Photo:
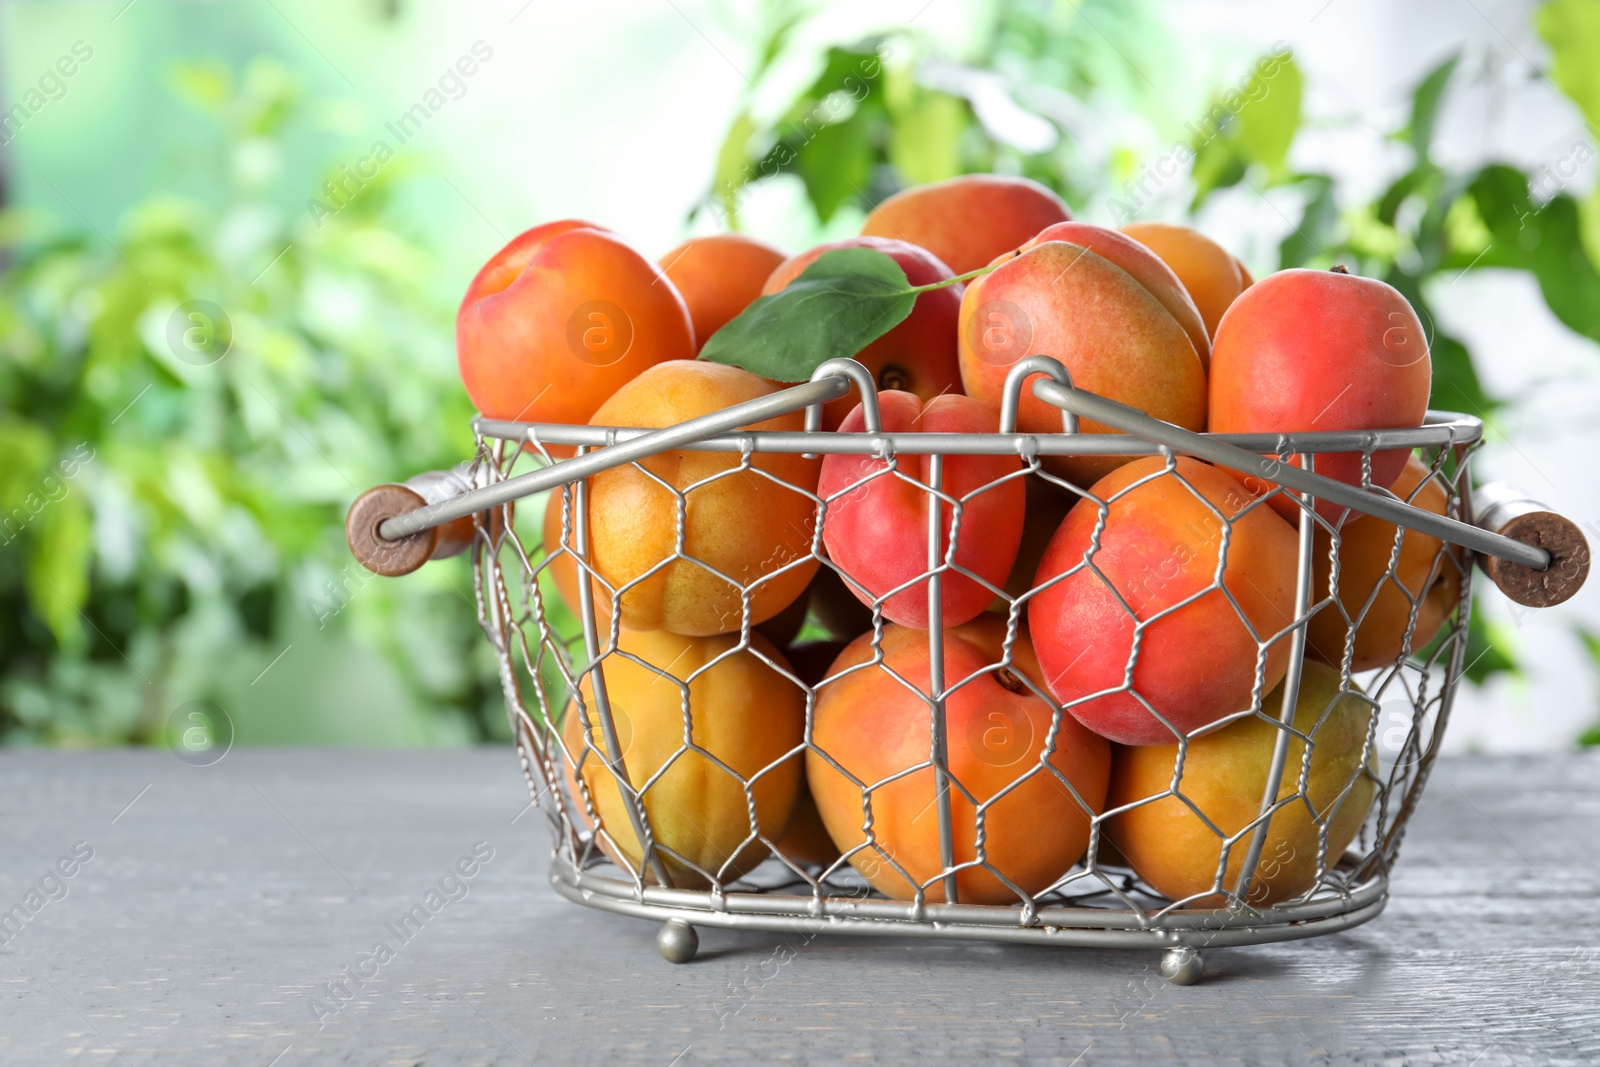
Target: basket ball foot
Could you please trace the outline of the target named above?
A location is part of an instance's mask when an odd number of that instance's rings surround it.
[[[664,923],[657,936],[656,943],[661,956],[667,961],[678,964],[690,962],[695,958],[698,948],[698,936],[693,926],[681,920],[673,919]]]
[[[1160,966],[1161,974],[1171,983],[1177,985],[1193,985],[1200,981],[1203,973],[1203,962],[1201,954],[1198,950],[1188,946],[1178,946],[1164,950]]]

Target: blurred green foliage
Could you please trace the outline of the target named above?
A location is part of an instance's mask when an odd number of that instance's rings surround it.
[[[448,467],[471,453],[470,406],[455,377],[449,308],[427,282],[436,263],[392,206],[416,162],[402,152],[320,218],[280,206],[318,198],[353,158],[330,160],[325,174],[286,173],[287,145],[318,121],[318,105],[282,66],[262,59],[238,70],[201,62],[170,71],[169,89],[212,126],[209,142],[184,145],[167,187],[206,189],[206,201],[159,195],[130,207],[106,234],[64,198],[60,218],[0,215],[0,505],[0,743],[160,743],[174,708],[209,698],[231,715],[239,742],[454,743],[507,735],[491,652],[474,624],[470,568],[463,558],[432,565],[399,583],[369,579],[351,562],[341,534],[344,506],[361,488],[413,472]],[[1401,288],[1433,331],[1436,405],[1492,414],[1466,344],[1436,330],[1427,290],[1466,271],[1493,266],[1529,271],[1556,316],[1579,334],[1600,340],[1600,190],[1579,201],[1564,187],[1561,161],[1535,174],[1502,163],[1465,172],[1440,163],[1431,150],[1438,113],[1460,76],[1451,57],[1416,84],[1407,122],[1389,135],[1411,153],[1408,169],[1371,202],[1351,203],[1331,175],[1294,166],[1304,85],[1292,55],[1275,50],[1200,105],[1169,93],[1162,39],[1144,2],[995,0],[956,54],[911,27],[825,48],[802,83],[773,110],[770,90],[787,62],[810,51],[808,0],[773,0],[763,6],[748,91],[725,135],[702,211],[736,228],[752,186],[785,174],[800,182],[820,228],[905,186],[978,170],[1023,174],[1053,187],[1087,217],[1124,222],[1172,180],[1189,184],[1191,213],[1224,195],[1268,195],[1295,219],[1269,268],[1342,262]],[[1538,29],[1554,56],[1548,74],[1594,125],[1600,120],[1600,6],[1593,0],[1554,0],[1538,9]],[[1468,653],[1474,681],[1517,667],[1506,635],[1474,617]],[[1173,146],[1157,159],[1105,139],[1107,113]]]
[[[1077,147],[1086,139],[1073,102],[1091,100],[1108,86],[1120,86],[1124,110],[1149,112],[1156,88],[1128,56],[1149,54],[1148,41],[1128,42],[1146,22],[1140,4],[1049,4],[1000,0],[966,56],[948,55],[923,36],[907,30],[829,49],[814,80],[768,123],[757,122],[747,107],[729,128],[704,207],[736,226],[749,185],[787,173],[799,176],[818,219],[825,223],[847,202],[864,211],[902,187],[967,172],[997,171],[1025,175],[1052,187],[1077,210],[1116,226],[1138,216],[1172,180],[1187,181],[1192,216],[1223,192],[1241,186],[1263,199],[1298,201],[1297,215],[1267,269],[1340,264],[1395,286],[1413,303],[1429,333],[1434,369],[1433,406],[1489,417],[1497,405],[1480,382],[1467,344],[1438,329],[1428,290],[1469,270],[1497,267],[1528,271],[1557,319],[1584,337],[1600,339],[1600,189],[1580,204],[1563,185],[1594,153],[1586,140],[1536,174],[1500,162],[1466,172],[1440,163],[1433,153],[1434,127],[1458,73],[1459,56],[1450,56],[1414,86],[1407,122],[1387,135],[1410,151],[1410,166],[1370,203],[1350,203],[1331,174],[1295,168],[1291,150],[1302,128],[1303,77],[1289,48],[1278,46],[1183,120],[1182,137],[1166,154],[1142,164],[1120,147],[1098,166]],[[1550,76],[1582,109],[1594,130],[1600,112],[1600,5],[1593,0],[1556,0],[1538,11],[1538,28],[1556,56]],[[1469,677],[1476,682],[1519,669],[1508,636],[1475,616],[1469,632]],[[785,4],[775,4],[751,98],[796,28]]]
[[[1110,94],[1119,109],[1137,109],[1153,88],[1127,54],[1153,55],[1152,20],[1145,4],[1094,0],[1075,4],[999,0],[988,6],[989,19],[960,56],[939,52],[927,37],[909,29],[825,49],[816,76],[774,118],[758,119],[755,103],[805,20],[802,0],[779,0],[766,6],[767,17],[745,103],[731,124],[718,154],[711,190],[701,207],[737,229],[741,202],[750,184],[782,174],[798,175],[820,222],[827,223],[845,203],[864,211],[901,187],[973,172],[1018,173],[1041,180],[1077,203],[1106,183],[1101,163],[1083,152],[1077,135],[1090,101]]]
[[[351,561],[342,536],[343,511],[357,491],[401,473],[446,467],[471,454],[470,406],[455,378],[450,309],[429,295],[430,258],[386,214],[390,193],[408,166],[397,158],[347,195],[331,218],[285,212],[268,200],[281,177],[281,138],[309,112],[296,78],[275,62],[258,59],[236,76],[220,65],[195,64],[172,71],[170,88],[212,124],[214,154],[191,154],[189,165],[228,177],[228,195],[220,208],[161,194],[130,207],[114,234],[13,212],[0,221],[6,270],[0,280],[0,397],[0,497],[7,505],[0,572],[0,740],[11,743],[161,742],[172,708],[208,697],[232,716],[240,742],[455,743],[507,733],[486,649],[475,627],[468,564],[452,559],[405,583],[374,582]],[[303,198],[327,194],[302,174]]]

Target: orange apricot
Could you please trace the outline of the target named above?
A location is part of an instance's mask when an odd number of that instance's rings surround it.
[[[1202,316],[1208,335],[1214,336],[1219,322],[1230,305],[1254,281],[1249,272],[1237,258],[1209,238],[1190,227],[1154,222],[1135,222],[1122,227],[1123,233],[1147,247],[1170,267],[1180,280]]]
[[[1435,635],[1461,602],[1461,565],[1440,539],[1415,530],[1405,529],[1398,557],[1390,568],[1399,528],[1374,516],[1350,513],[1340,529],[1337,603],[1321,608],[1308,623],[1308,652],[1335,667],[1343,664],[1350,627],[1354,625],[1351,670],[1362,671],[1393,663],[1405,650],[1420,651]],[[1412,455],[1390,490],[1417,508],[1439,515],[1446,514],[1448,495],[1436,479],[1429,478],[1430,467]],[[1319,600],[1330,595],[1334,552],[1331,534],[1319,525],[1316,534],[1314,597]],[[1408,647],[1405,640],[1414,600],[1417,604],[1415,625]]]
[[[1046,227],[1072,218],[1066,204],[1047,187],[1026,178],[985,174],[971,174],[909,188],[884,200],[867,216],[862,234],[895,239],[925,248],[959,275],[989,264],[995,257],[1019,247]]]
[[[665,452],[594,475],[590,480],[589,512],[592,568],[619,596],[622,625],[641,630],[665,629],[692,636],[740,631],[747,594],[751,625],[778,615],[804,592],[819,563],[812,553],[815,509],[819,462],[797,454],[757,453],[745,465],[739,455],[686,450]],[[673,361],[654,366],[618,390],[594,415],[594,424],[654,428],[669,426],[774,392],[775,386],[740,368],[702,361]],[[801,430],[804,415],[795,412],[749,426],[748,430]],[[676,545],[680,520],[684,530],[681,555]]]
[[[786,254],[773,246],[741,234],[724,233],[691,238],[660,257],[658,264],[683,297],[691,317],[698,350],[709,337],[761,295],[764,281],[786,258]]]
[[[1012,667],[1001,667],[1007,624],[993,615],[985,615],[944,633],[944,685],[956,686],[944,699],[948,768],[961,787],[949,790],[955,863],[978,861],[981,838],[983,864],[963,868],[955,877],[961,903],[1015,904],[1019,897],[996,873],[1031,895],[1043,892],[1067,875],[1087,849],[1091,818],[1102,810],[1109,774],[1109,746],[1040,696],[1043,677],[1024,632],[1012,644]],[[836,661],[818,695],[806,773],[819,812],[835,845],[876,889],[895,899],[911,899],[920,885],[927,901],[944,901],[935,771],[929,766],[930,734],[928,632],[890,624],[883,631],[881,664],[868,666],[877,656],[871,633],[856,639]]]

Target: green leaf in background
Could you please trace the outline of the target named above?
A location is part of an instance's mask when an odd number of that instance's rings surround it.
[[[738,203],[741,191],[749,180],[747,153],[749,141],[755,130],[755,125],[748,113],[741,113],[731,125],[718,152],[712,194],[720,203],[729,229],[738,229]]]
[[[1469,622],[1467,646],[1464,652],[1464,670],[1470,680],[1476,684],[1482,684],[1495,674],[1506,673],[1515,677],[1521,674],[1519,666],[1511,653],[1509,640],[1500,628],[1492,626],[1485,621],[1481,612],[1473,612]]]
[[[1238,184],[1252,165],[1264,168],[1269,185],[1289,179],[1286,157],[1300,126],[1304,79],[1291,57],[1268,56],[1259,60],[1243,83],[1244,90],[1232,89],[1214,96],[1205,112],[1188,126],[1195,155],[1191,175],[1196,188],[1191,208],[1197,208],[1212,192]]]
[[[796,155],[796,170],[805,184],[808,196],[815,207],[820,221],[827,223],[843,204],[862,195],[870,182],[874,158],[874,148],[866,114],[859,112],[849,119],[822,127],[801,146]]]
[[[1299,225],[1285,237],[1280,245],[1280,269],[1304,266],[1310,263],[1330,259],[1334,250],[1334,230],[1337,220],[1337,211],[1332,180],[1323,175],[1309,175],[1302,179],[1301,184],[1309,188],[1310,192]]]
[[[1552,0],[1539,8],[1535,17],[1538,32],[1551,51],[1550,77],[1581,110],[1591,127],[1600,126],[1600,0]]]
[[[1526,174],[1500,163],[1482,169],[1470,183],[1469,191],[1492,240],[1478,262],[1482,266],[1501,266],[1527,270],[1535,276],[1550,310],[1569,328],[1594,340],[1600,340],[1600,276],[1585,251],[1579,229],[1578,203],[1562,192],[1541,206],[1533,201]]]
[[[917,296],[899,265],[890,257],[873,249],[853,248],[827,251],[782,291],[761,297],[707,340],[699,358],[740,367],[768,379],[786,382],[807,381],[818,366],[831,358],[852,356],[905,319],[913,308]]]
[[[1438,112],[1451,76],[1460,59],[1458,52],[1437,66],[1424,77],[1413,92],[1410,121],[1402,134],[1414,150],[1419,160],[1425,160],[1429,154]]]
[[[1400,207],[1406,200],[1420,191],[1432,173],[1431,165],[1420,163],[1396,179],[1380,197],[1375,206],[1375,217],[1386,226],[1394,226]]]
[[[34,521],[37,525],[37,550],[29,561],[27,580],[29,599],[36,614],[46,622],[59,644],[68,650],[82,650],[87,636],[80,612],[87,601],[89,592],[90,518],[82,492],[68,489],[69,495],[48,503]]]
[[[890,107],[893,123],[888,157],[904,183],[911,185],[932,182],[952,177],[960,173],[959,138],[970,121],[964,101],[938,90],[915,92],[913,101],[902,109]]]
[[[1596,666],[1600,668],[1600,635],[1583,627],[1577,627],[1576,632],[1591,660]],[[1582,747],[1593,747],[1600,746],[1600,722],[1583,732],[1578,739],[1578,745]]]
[[[1282,58],[1270,74],[1252,79],[1250,93],[1258,92],[1257,86],[1264,87],[1265,93],[1258,99],[1252,95],[1238,112],[1236,139],[1245,156],[1266,169],[1270,180],[1276,180],[1285,175],[1289,150],[1299,128],[1303,93],[1303,77],[1292,58]]]
[[[1430,340],[1430,352],[1432,367],[1432,385],[1430,406],[1448,410],[1465,411],[1481,417],[1491,414],[1498,405],[1483,389],[1467,348],[1455,338],[1440,334]]]

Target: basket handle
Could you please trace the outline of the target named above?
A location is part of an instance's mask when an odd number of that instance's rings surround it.
[[[463,463],[449,470],[423,472],[402,483],[385,483],[367,490],[351,505],[346,518],[346,540],[355,558],[370,571],[385,576],[399,576],[413,572],[430,560],[446,558],[460,553],[472,543],[475,527],[471,512],[398,540],[388,540],[379,534],[380,525],[389,518],[457,498],[476,488],[472,463]]]
[[[1570,598],[1584,584],[1590,568],[1590,550],[1584,533],[1575,523],[1505,483],[1489,483],[1473,493],[1473,513],[1475,525],[1503,537],[1543,549],[1550,554],[1551,564],[1542,571],[1478,552],[1478,565],[1510,599],[1525,606],[1540,608],[1556,605]]]
[[[1488,499],[1476,526],[1407,505],[1393,496],[1372,492],[1168,423],[1138,410],[1057,380],[1037,379],[1032,387],[1036,397],[1058,408],[1209,462],[1244,471],[1287,488],[1456,544],[1477,553],[1492,581],[1514,601],[1539,608],[1560,603],[1575,594],[1587,578],[1589,560],[1588,542],[1574,523],[1513,491],[1502,489]]]
[[[679,446],[830,401],[848,393],[852,378],[825,363],[813,381],[797,385],[509,478],[479,486],[450,472],[429,472],[402,485],[390,483],[370,489],[353,503],[346,520],[347,542],[358,561],[377,574],[393,577],[411,573],[428,561],[452,555],[472,542],[474,515]]]

